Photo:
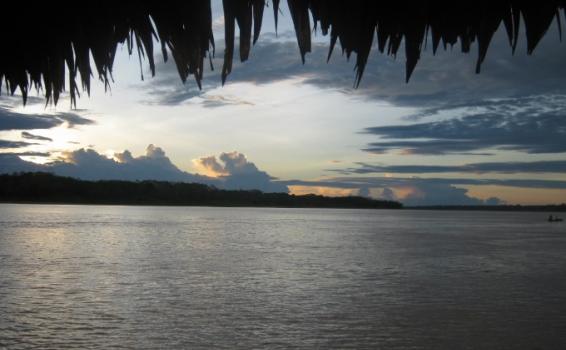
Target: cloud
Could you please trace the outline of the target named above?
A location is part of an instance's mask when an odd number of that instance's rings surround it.
[[[459,165],[389,165],[374,165],[361,162],[357,163],[360,167],[354,168],[331,170],[345,174],[360,174],[383,173],[413,174],[434,173],[504,173],[508,174],[515,173],[566,173],[566,161],[535,161],[531,162],[496,162],[474,163]]]
[[[86,118],[74,113],[39,114],[27,114],[15,112],[4,106],[0,106],[0,131],[19,130],[46,129],[50,129],[66,123],[68,128],[72,128],[78,125],[85,125],[94,124],[93,120]]]
[[[358,195],[358,190],[354,189],[347,189],[335,187],[309,186],[294,185],[290,186],[290,190],[293,195],[309,195],[313,194],[317,195],[333,197],[354,196]]]
[[[92,149],[81,149],[70,152],[65,152],[60,160],[54,162],[46,165],[45,171],[49,171],[59,175],[72,177],[89,180],[111,179],[120,180],[159,180],[168,181],[191,182],[211,183],[207,177],[196,175],[178,169],[170,160],[162,149],[153,145],[149,145],[146,150],[146,154],[138,157],[133,157],[129,151],[115,154],[115,159],[110,159]]]
[[[404,118],[411,121],[418,121],[426,118],[443,116],[464,116],[482,113],[486,113],[512,115],[538,115],[542,113],[552,113],[563,114],[566,109],[566,89],[564,93],[544,94],[525,95],[518,97],[500,97],[492,96],[488,98],[478,100],[472,99],[447,103],[431,107],[426,107],[422,108],[414,114]]]
[[[74,113],[59,113],[55,115],[54,116],[54,117],[62,121],[67,123],[67,127],[69,128],[73,128],[78,125],[90,125],[95,123],[93,120],[86,118]]]
[[[215,156],[208,156],[206,157],[202,157],[198,159],[193,161],[197,166],[203,170],[208,174],[215,177],[228,175],[225,170],[223,165],[219,163]]]
[[[309,187],[314,189],[323,188],[329,189],[336,188],[343,192],[350,194],[358,187],[357,194],[364,196],[369,196],[371,188],[382,188],[382,193],[379,199],[399,201],[408,206],[447,205],[484,205],[501,204],[504,202],[498,198],[493,197],[487,201],[469,196],[467,189],[457,187],[452,184],[421,179],[395,179],[375,178],[370,181],[358,181],[358,179],[354,179],[349,183],[344,180],[334,181],[332,179],[321,182],[307,182],[303,181],[295,182],[286,182],[289,186],[303,188],[303,191],[308,191]]]
[[[7,173],[22,171],[40,171],[51,172],[59,175],[88,180],[100,180],[104,179],[121,180],[140,180],[151,179],[167,181],[194,182],[213,184],[214,180],[203,176],[191,174],[178,169],[166,156],[161,148],[149,145],[144,156],[133,157],[128,150],[115,155],[117,160],[108,158],[92,149],[81,149],[74,151],[65,152],[59,160],[45,164],[37,164],[23,160],[17,156],[33,155],[24,153],[0,154],[0,172]]]
[[[431,183],[421,182],[414,192],[412,192],[403,199],[403,203],[408,206],[439,205],[492,205],[503,204],[505,202],[495,197],[491,197],[487,200],[484,200],[472,197],[468,195],[468,190],[464,188],[460,188],[450,185],[439,183]]]
[[[45,141],[52,142],[53,140],[51,138],[33,134],[28,132],[23,131],[21,134],[21,137],[25,139],[35,140],[40,141]]]
[[[51,116],[43,115],[30,115],[11,111],[3,107],[0,107],[0,131],[17,130],[44,129],[48,129],[53,128],[62,124],[62,121]]]
[[[223,187],[229,189],[257,189],[266,192],[288,192],[288,186],[272,181],[276,179],[265,172],[258,169],[254,163],[248,161],[244,154],[235,151],[233,152],[221,153],[218,159],[214,156],[203,157],[199,159],[195,160],[195,164],[208,173],[218,177],[222,183]]]
[[[287,180],[277,181],[289,186],[296,185],[347,188],[353,188],[358,189],[362,187],[378,188],[393,187],[400,187],[409,186],[421,183],[432,183],[452,185],[490,185],[523,188],[558,189],[566,189],[566,180],[549,180],[527,179],[485,179],[463,178],[431,178],[409,177],[411,178],[399,177],[369,176],[349,176],[347,177],[333,177],[318,181],[300,180]]]
[[[486,186],[502,186],[519,188],[548,189],[566,190],[566,181],[556,180],[514,179],[482,179],[460,178],[421,178],[415,177],[410,178],[374,176],[376,177],[335,177],[317,181],[297,180],[286,180],[278,182],[291,187],[302,187],[306,192],[306,187],[319,188],[330,188],[356,190],[363,193],[368,189],[382,189],[381,199],[398,200],[409,206],[424,205],[490,205],[504,203],[501,199],[494,197],[483,200],[469,195],[468,190],[462,187],[467,185]]]
[[[535,97],[503,99],[454,105],[426,110],[417,115],[410,117],[419,119],[436,117],[441,119],[411,124],[393,125],[365,128],[364,133],[380,136],[380,140],[369,144],[364,150],[373,153],[381,153],[398,150],[403,154],[420,154],[431,155],[454,154],[467,154],[489,149],[510,150],[531,153],[557,153],[566,152],[566,95],[552,95]]]
[[[0,173],[28,172],[32,172],[43,171],[44,166],[36,163],[26,161],[21,159],[20,156],[26,156],[45,157],[50,155],[48,153],[38,152],[10,152],[6,153],[0,153]]]
[[[244,63],[234,60],[232,72],[228,77],[227,84],[242,82],[257,84],[265,84],[300,77],[307,83],[326,88],[344,88],[351,87],[354,81],[354,77],[352,63],[340,58],[333,59],[330,64],[326,64],[327,46],[320,43],[313,43],[313,51],[305,65],[301,63],[300,57],[294,33],[281,32],[277,38],[271,33],[264,34],[251,51],[249,60]],[[157,68],[159,72],[150,85],[140,85],[141,89],[145,90],[152,99],[148,102],[153,104],[172,105],[182,104],[192,98],[205,96],[207,91],[221,87],[220,69],[206,70],[202,91],[194,84],[179,84],[179,79],[177,71],[174,65],[161,63]],[[231,103],[221,103],[226,101],[210,101],[205,98],[202,102],[203,106],[212,108]],[[214,67],[222,67],[223,57],[219,55],[211,60]],[[216,43],[218,53],[223,50],[224,43],[220,41]],[[339,83],[335,80],[338,76],[343,76]]]
[[[0,173],[28,172],[42,171],[43,166],[38,164],[22,160],[18,155],[11,153],[0,153]]]
[[[328,44],[315,39],[312,45],[312,52],[307,55],[305,65],[301,63],[299,52],[293,32],[289,40],[284,32],[277,38],[270,34],[263,35],[261,40],[252,49],[250,59],[244,63],[234,62],[234,68],[228,79],[228,84],[235,82],[247,82],[263,84],[299,77],[303,84],[309,84],[325,89],[341,90],[350,95],[370,100],[386,101],[399,106],[421,107],[442,105],[494,97],[517,97],[537,94],[566,93],[562,78],[566,72],[566,68],[563,63],[566,59],[566,52],[561,45],[556,45],[558,38],[555,34],[548,35],[540,42],[535,55],[526,55],[524,42],[520,41],[516,54],[512,56],[503,25],[494,37],[481,74],[475,74],[476,55],[472,54],[462,54],[456,50],[440,51],[433,57],[430,46],[425,49],[409,84],[405,83],[405,58],[401,49],[397,58],[378,53],[374,48],[369,58],[360,87],[356,89],[352,88],[355,76],[353,70],[355,59],[347,60],[337,47],[327,64]],[[158,66],[160,72],[148,90],[155,98],[155,103],[178,104],[201,94],[195,84],[181,85],[174,64]],[[220,86],[220,69],[206,72],[204,91]],[[222,67],[222,56],[218,55],[213,61],[215,67]],[[218,53],[222,51],[223,42],[217,42]],[[478,48],[474,42],[472,52]]]
[[[458,103],[472,100],[479,101],[487,98],[500,97],[518,97],[532,95],[566,93],[562,78],[566,71],[563,63],[566,58],[566,51],[559,45],[556,27],[552,28],[554,31],[540,42],[535,55],[526,55],[524,41],[520,41],[517,51],[513,56],[509,47],[503,24],[494,37],[487,57],[483,65],[481,74],[476,74],[474,69],[476,58],[473,53],[477,48],[477,42],[472,45],[472,54],[463,54],[455,50],[441,51],[433,57],[430,47],[425,49],[409,83],[404,84],[405,58],[401,51],[396,59],[372,51],[359,89],[353,93],[369,100],[386,101],[398,106],[419,108]],[[329,65],[323,65],[327,50],[326,46],[314,45],[313,53],[307,56],[307,65],[311,64],[311,75],[306,82],[324,88],[347,89],[353,80],[352,64],[335,53]]]
[[[37,143],[32,143],[23,141],[19,141],[3,140],[0,139],[0,149],[20,148],[26,147],[31,145],[35,145]]]
[[[203,98],[202,106],[206,108],[214,108],[221,107],[229,105],[235,105],[252,106],[255,104],[246,100],[231,96],[213,95],[209,95],[205,94],[201,97]]]
[[[22,156],[41,157],[47,157],[51,156],[51,153],[47,152],[46,152],[45,152],[25,151],[27,152],[4,152],[0,153],[0,157],[9,156]]]
[[[391,188],[385,187],[384,189],[383,187],[382,193],[380,197],[381,198],[385,200],[396,201],[398,200],[394,192]]]
[[[494,197],[484,200],[472,197],[468,195],[468,190],[464,188],[460,188],[447,184],[421,182],[413,186],[402,188],[406,195],[399,198],[391,188],[384,188],[385,199],[401,201],[404,205],[409,206],[444,205],[493,205],[504,204],[504,202],[498,198]]]
[[[156,180],[178,182],[191,182],[202,183],[226,189],[256,189],[266,192],[288,192],[287,186],[274,181],[275,179],[265,172],[260,170],[242,154],[237,152],[222,153],[218,158],[212,156],[198,159],[203,168],[211,170],[216,177],[194,174],[181,170],[171,162],[162,148],[150,144],[147,148],[145,154],[137,157],[133,156],[130,151],[126,150],[120,153],[115,153],[113,159],[108,158],[92,149],[81,149],[66,152],[56,161],[42,165],[22,160],[19,156],[46,156],[50,154],[23,152],[25,153],[0,153],[0,173],[8,173],[24,171],[43,171],[86,180],[126,180],[130,181],[143,180]]]
[[[371,197],[370,188],[366,187],[361,187],[358,191],[357,195],[359,196],[366,197]]]
[[[22,96],[16,92],[14,95],[0,95],[0,102],[4,108],[14,108],[22,105]],[[45,105],[45,100],[43,97],[35,96],[31,96],[27,95],[26,106],[37,105]]]

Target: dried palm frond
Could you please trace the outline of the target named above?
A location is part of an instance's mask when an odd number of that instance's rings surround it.
[[[214,51],[210,0],[201,0],[165,2],[145,1],[111,1],[101,0],[78,5],[67,2],[14,4],[3,15],[3,26],[5,32],[0,59],[0,93],[4,82],[4,88],[10,95],[19,90],[25,104],[30,88],[43,89],[46,99],[56,104],[67,80],[71,100],[74,105],[81,90],[89,93],[92,74],[91,57],[99,79],[108,87],[112,78],[112,70],[116,51],[119,44],[125,43],[130,54],[137,52],[140,60],[147,59],[151,73],[155,74],[153,42],[158,39],[165,61],[171,53],[183,83],[192,74],[200,88],[203,75],[204,59]],[[359,83],[376,36],[378,52],[396,55],[403,42],[406,56],[406,80],[408,81],[419,59],[423,44],[430,32],[434,54],[440,45],[445,49],[459,41],[463,52],[469,52],[471,43],[478,41],[477,73],[486,55],[490,42],[497,28],[503,23],[513,52],[517,43],[521,21],[524,25],[527,43],[527,53],[531,54],[555,18],[561,32],[560,11],[565,11],[566,1],[514,1],[403,1],[389,2],[370,0],[288,0],[302,61],[311,49],[311,16],[315,28],[320,28],[324,35],[330,34],[329,58],[337,41],[348,58],[356,52],[356,73],[355,86]],[[266,0],[223,0],[226,45],[222,77],[224,83],[232,68],[236,23],[240,32],[240,61],[247,60],[252,45],[259,37]],[[279,0],[271,0],[276,24],[279,8]],[[77,79],[82,84],[79,90]]]

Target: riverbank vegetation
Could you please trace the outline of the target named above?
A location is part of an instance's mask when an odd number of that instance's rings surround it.
[[[336,197],[329,197],[317,195],[295,195],[284,193],[265,193],[255,190],[225,190],[202,184],[192,183],[182,183],[159,181],[115,181],[111,180],[97,181],[87,181],[40,172],[41,173],[19,173],[7,175],[0,175],[0,202],[23,203],[107,204],[142,205],[176,205],[199,206],[241,206],[266,207],[345,208],[401,209],[403,204],[392,201],[379,200],[358,196]]]

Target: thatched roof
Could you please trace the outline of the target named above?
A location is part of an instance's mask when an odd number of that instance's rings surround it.
[[[19,90],[25,103],[30,88],[43,89],[47,100],[57,103],[60,93],[64,91],[66,78],[72,102],[83,91],[89,92],[91,76],[95,73],[107,87],[112,78],[112,69],[117,46],[125,42],[131,55],[135,51],[140,58],[148,61],[151,72],[155,74],[153,39],[158,39],[165,60],[171,55],[175,61],[180,77],[183,82],[192,74],[200,87],[206,57],[214,52],[210,0],[193,0],[170,2],[144,1],[96,1],[70,6],[65,3],[27,3],[5,10],[2,22],[4,31],[0,61],[0,89],[12,94]],[[557,19],[560,31],[560,11],[565,12],[566,1],[502,1],[398,1],[390,2],[370,0],[288,0],[302,60],[311,48],[311,34],[313,26],[330,35],[329,58],[337,41],[348,57],[356,52],[356,85],[360,81],[375,37],[379,52],[395,56],[404,40],[406,63],[406,77],[408,81],[419,59],[421,49],[430,31],[433,51],[460,42],[462,52],[469,52],[471,43],[478,41],[477,73],[486,55],[491,38],[501,23],[505,26],[511,49],[515,49],[521,24],[525,27],[528,54],[532,52],[553,21]],[[259,37],[263,14],[267,4],[264,0],[224,0],[225,32],[226,46],[222,71],[223,83],[231,70],[234,50],[235,24],[239,27],[240,60],[247,60],[252,45]],[[269,5],[277,22],[279,0],[272,0]],[[94,73],[91,65],[91,55],[95,66]]]

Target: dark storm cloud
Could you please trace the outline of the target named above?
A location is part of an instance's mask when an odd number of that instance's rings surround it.
[[[300,61],[295,40],[279,40],[267,34],[253,49],[249,61],[242,63],[236,62],[227,84],[238,82],[265,84],[291,78],[301,78],[301,82],[325,89],[338,90],[355,99],[386,101],[396,106],[418,108],[419,112],[405,119],[416,121],[429,117],[441,117],[443,119],[411,125],[396,125],[365,129],[381,138],[365,147],[366,151],[378,153],[400,150],[405,154],[431,154],[491,155],[495,149],[534,153],[557,153],[566,151],[565,133],[566,87],[563,82],[566,71],[566,50],[558,42],[557,32],[551,32],[541,42],[535,54],[530,56],[525,53],[524,41],[520,43],[514,56],[511,52],[502,26],[493,40],[481,74],[475,74],[475,45],[471,54],[461,54],[458,49],[439,52],[433,57],[430,48],[425,50],[410,82],[404,83],[404,58],[402,52],[396,59],[372,51],[359,89],[353,89],[353,60],[348,61],[337,48],[327,64],[328,44],[315,41],[304,65]],[[165,73],[147,89],[154,98],[153,102],[167,105],[182,103],[196,96],[202,96],[203,100],[195,102],[207,107],[215,108],[235,104],[231,101],[207,100],[202,93],[221,85],[218,69],[207,73],[203,92],[198,91],[195,84],[180,85],[173,65],[161,66]],[[221,67],[221,55],[213,60],[215,67]],[[222,43],[218,43],[218,52],[222,52]]]
[[[192,98],[200,96],[207,90],[214,88],[216,84],[210,84],[210,77],[207,77],[207,80],[202,82],[203,86],[203,90],[199,90],[195,83],[190,81],[185,84],[180,84],[179,77],[171,74],[162,73],[161,76],[156,77],[149,85],[145,85],[140,88],[148,94],[149,99],[142,101],[142,103],[152,105],[170,105],[172,106],[181,104]],[[168,64],[162,67],[169,67],[173,63],[169,62]]]
[[[405,119],[412,121],[417,121],[431,117],[437,117],[445,115],[456,116],[461,116],[478,114],[478,112],[495,114],[510,115],[524,115],[537,116],[545,113],[566,114],[566,93],[558,93],[556,94],[532,95],[517,97],[501,97],[493,96],[489,98],[478,100],[470,100],[462,102],[447,103],[432,107],[426,107],[421,109],[416,113],[405,117]]]
[[[58,126],[63,123],[61,120],[49,116],[41,115],[31,115],[14,112],[4,107],[0,107],[0,131],[15,130],[45,129],[49,129]]]
[[[25,152],[4,152],[0,153],[0,157],[13,156],[23,156],[42,157],[48,157],[52,154],[48,152],[41,152],[27,151]]]
[[[91,120],[74,113],[41,114],[27,114],[15,112],[4,106],[0,106],[0,131],[19,130],[46,129],[50,129],[67,123],[68,128],[72,128],[78,125],[87,125],[95,123]]]
[[[369,152],[380,153],[395,150],[401,150],[403,154],[425,154],[429,155],[452,154],[467,154],[490,149],[510,150],[531,153],[557,153],[566,152],[566,95],[553,95],[522,98],[514,98],[454,105],[443,108],[426,109],[410,118],[419,119],[437,117],[441,119],[421,123],[383,126],[366,128],[364,132],[381,137],[378,141],[371,143],[364,150]],[[449,115],[449,119],[441,118]]]
[[[67,124],[69,128],[73,128],[78,125],[90,125],[96,123],[92,120],[84,117],[74,113],[59,113],[54,116],[54,117],[67,123]]]
[[[210,64],[205,64],[205,71],[201,91],[196,84],[189,76],[185,85],[181,83],[176,67],[171,60],[166,63],[163,62],[161,57],[155,57],[158,62],[156,76],[147,84],[138,84],[137,87],[146,92],[150,99],[142,102],[150,104],[169,105],[179,105],[195,97],[204,97],[201,102],[204,107],[214,108],[234,104],[233,101],[213,100],[207,99],[204,95],[208,91],[222,86],[220,73],[223,62],[223,56],[219,53],[223,52],[224,43],[220,40],[216,44],[216,55],[212,60],[213,70],[210,69]],[[260,41],[255,45],[251,53],[249,61],[242,63],[235,59],[233,63],[233,70],[228,79],[228,85],[232,82],[249,82],[259,84],[272,82],[288,78],[285,74],[298,75],[294,70],[298,69],[304,73],[308,71],[301,65],[295,42],[274,42],[274,35],[266,34],[261,36],[264,42]]]
[[[0,149],[20,148],[26,147],[31,145],[35,145],[37,143],[32,143],[23,141],[19,141],[3,140],[0,139]]]
[[[33,134],[28,132],[25,132],[25,131],[21,133],[21,137],[25,139],[35,140],[40,141],[46,141],[50,142],[54,141],[51,138]]]
[[[471,54],[461,54],[458,49],[438,52],[436,56],[432,56],[431,48],[426,48],[409,84],[404,83],[405,60],[401,51],[396,59],[379,53],[373,48],[359,89],[353,89],[354,76],[353,69],[355,58],[348,61],[337,46],[328,64],[326,60],[328,53],[327,37],[313,42],[312,52],[308,54],[305,65],[301,63],[297,45],[294,39],[277,39],[272,35],[265,35],[252,49],[250,59],[245,63],[235,62],[233,71],[228,78],[228,84],[234,82],[247,82],[262,84],[300,76],[305,83],[323,88],[338,89],[350,95],[373,100],[387,101],[395,105],[419,107],[442,105],[494,97],[514,97],[541,94],[566,92],[563,80],[566,68],[563,63],[566,59],[566,50],[560,45],[555,45],[559,39],[553,29],[540,43],[535,54],[530,56],[525,53],[525,43],[521,41],[513,57],[502,26],[493,40],[481,74],[475,74],[476,54],[477,46],[473,45]],[[200,94],[195,84],[181,85],[173,64],[159,66],[161,72],[148,88],[157,103],[177,104]],[[219,69],[206,72],[204,90],[220,86]],[[222,56],[218,55],[213,61],[215,68],[221,68]],[[222,52],[223,42],[217,44],[217,52]]]
[[[46,156],[50,154],[23,152],[25,153],[8,153],[0,154],[0,173],[8,173],[24,171],[43,171],[86,180],[155,180],[179,182],[191,182],[202,183],[226,189],[257,189],[266,192],[288,192],[286,185],[275,182],[273,177],[261,170],[253,163],[248,161],[244,155],[238,152],[222,153],[219,158],[220,162],[214,157],[201,158],[207,166],[213,168],[220,176],[216,178],[186,172],[181,170],[173,164],[162,149],[153,145],[148,145],[145,155],[135,157],[127,150],[121,153],[115,153],[114,159],[110,159],[92,149],[82,149],[64,153],[60,160],[43,165],[25,161],[17,156]]]
[[[438,173],[505,173],[509,174],[514,173],[566,173],[566,161],[535,161],[531,162],[496,162],[474,163],[450,166],[436,165],[395,165],[391,166],[383,165],[374,165],[361,162],[357,163],[359,167],[343,169],[333,170],[334,171],[346,174],[394,173],[407,174]]]
[[[287,39],[277,41],[273,35],[267,34],[253,47],[249,60],[243,63],[235,60],[233,69],[227,80],[227,84],[239,82],[245,82],[257,84],[266,84],[291,78],[302,77],[308,83],[327,88],[349,88],[353,85],[354,79],[352,62],[347,62],[338,52],[330,63],[326,63],[327,48],[326,44],[313,43],[313,50],[304,66],[301,62],[296,42],[284,35],[280,35],[278,39],[285,38]],[[151,85],[142,87],[151,97],[150,103],[154,103],[166,105],[174,105],[182,103],[207,91],[221,86],[220,75],[223,57],[219,54],[212,60],[215,68],[213,71],[207,70],[203,84],[203,90],[199,91],[197,85],[190,82],[184,85],[179,83],[179,78],[173,63],[162,64],[157,68],[161,73],[153,80]],[[223,42],[217,42],[218,53],[222,51]],[[215,107],[219,104],[209,104],[210,107]],[[391,59],[386,60],[391,63]]]

